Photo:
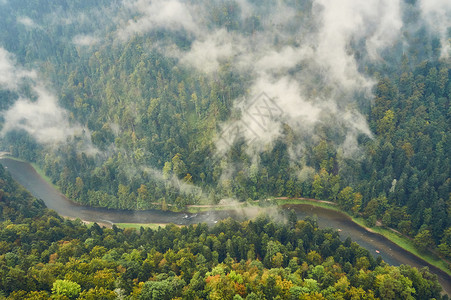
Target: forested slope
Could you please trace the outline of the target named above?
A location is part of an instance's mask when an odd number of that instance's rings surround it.
[[[366,38],[355,33],[346,44],[345,58],[356,64],[356,78],[334,82],[334,65],[322,68],[329,57],[297,60],[298,56],[329,45],[327,41],[316,44],[306,50],[303,45],[322,38],[322,25],[314,15],[322,11],[317,1],[288,1],[282,4],[268,1],[263,5],[250,1],[210,1],[208,5],[200,1],[170,1],[173,10],[197,8],[196,13],[165,24],[157,15],[148,16],[146,10],[132,10],[146,1],[89,2],[91,1],[62,1],[59,5],[45,1],[8,1],[1,4],[0,37],[4,60],[13,66],[15,79],[21,83],[13,86],[1,78],[0,104],[5,128],[2,132],[1,146],[18,157],[37,162],[68,197],[86,205],[126,209],[167,208],[168,203],[180,210],[187,204],[234,198],[241,201],[263,199],[273,196],[312,197],[337,202],[343,209],[355,214],[363,214],[373,226],[378,218],[384,224],[413,237],[420,248],[436,247],[447,257],[451,257],[451,172],[450,168],[451,128],[449,56],[442,56],[447,41],[420,21],[421,1],[401,1],[403,26],[401,36],[371,58]],[[240,135],[224,152],[219,143],[229,124],[243,120],[247,112],[236,103],[255,96],[255,87],[262,87],[261,80],[270,89],[257,92],[276,93],[279,82],[286,83],[285,89],[291,92],[294,82],[302,82],[301,94],[308,99],[297,106],[283,106],[283,99],[277,103],[286,113],[278,120],[277,133],[268,143],[253,145]],[[37,104],[44,95],[42,85],[55,96],[60,107],[53,109],[62,116],[54,125],[65,130],[59,139],[51,136],[54,128],[44,122],[40,134],[24,125],[30,119],[41,119],[30,114],[12,125],[10,113],[24,97]],[[312,125],[302,115],[293,117],[289,112],[304,110],[311,106],[323,111]],[[208,49],[197,64],[207,66],[213,56],[213,70],[203,70],[187,62],[202,47]],[[166,6],[155,0],[156,8],[149,4],[149,10]],[[361,89],[352,88],[354,82],[368,87]],[[327,52],[340,54],[340,49],[331,47]],[[23,75],[30,69],[40,75]],[[285,20],[273,11],[289,16]],[[153,21],[143,22],[142,14]],[[257,53],[249,59],[246,52]],[[103,19],[101,13],[113,17]]]
[[[393,267],[373,258],[368,252],[349,239],[343,242],[336,231],[320,229],[312,219],[297,221],[292,216],[286,225],[263,216],[241,223],[227,219],[210,228],[205,223],[181,228],[171,224],[158,230],[140,229],[101,228],[96,224],[88,227],[80,222],[64,219],[36,204],[36,200],[19,188],[0,167],[1,188],[4,192],[0,202],[3,214],[0,224],[0,298],[11,299],[114,299],[121,297],[128,299],[171,299],[179,297],[183,299],[347,299],[361,298],[366,299],[441,299],[440,293],[441,289],[436,278],[425,269],[419,270],[407,266]]]

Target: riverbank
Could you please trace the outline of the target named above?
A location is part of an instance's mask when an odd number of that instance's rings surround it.
[[[115,210],[103,208],[86,207],[72,202],[59,192],[48,182],[44,180],[30,164],[10,159],[2,159],[1,163],[9,170],[15,180],[19,182],[36,197],[45,201],[47,207],[54,210],[61,215],[100,224],[104,224],[108,227],[119,224],[128,227],[140,228],[144,224],[153,224],[155,229],[164,224],[188,225],[202,223],[213,225],[219,221],[231,217],[239,220],[255,218],[262,210],[277,215],[277,206],[284,205],[293,205],[300,219],[309,216],[318,216],[318,221],[324,227],[330,227],[340,230],[342,238],[350,237],[364,247],[371,250],[374,255],[381,255],[386,262],[396,265],[406,264],[420,268],[427,265],[439,276],[442,285],[447,287],[447,292],[451,295],[450,273],[444,265],[440,266],[434,258],[428,258],[424,255],[417,255],[414,251],[404,247],[391,236],[382,232],[374,233],[365,226],[363,219],[356,218],[342,212],[337,206],[330,202],[306,198],[296,199],[281,198],[244,202],[238,206],[236,202],[224,200],[221,206],[217,207],[207,204],[197,207],[187,208],[203,211],[195,213],[163,211],[159,210],[133,211]],[[372,228],[373,232],[380,228]]]
[[[346,215],[356,224],[370,232],[379,234],[405,250],[423,260],[447,273],[447,274],[451,276],[451,271],[447,262],[431,252],[425,253],[420,252],[415,246],[412,240],[408,237],[381,226],[370,227],[366,226],[364,218],[360,217],[356,217],[351,215],[337,207],[335,203],[331,202],[313,199],[301,198],[290,199],[288,198],[276,198],[275,201],[278,205],[288,205],[307,204],[340,212]]]
[[[339,212],[349,217],[351,221],[369,232],[378,234],[382,236],[413,255],[440,269],[451,276],[451,272],[448,263],[433,253],[424,253],[419,251],[415,246],[413,242],[410,238],[385,227],[379,226],[370,227],[366,226],[364,218],[353,216],[339,208],[335,203],[328,201],[306,198],[291,198],[281,197],[268,200],[268,202],[280,207],[286,205],[311,205]],[[215,210],[213,211],[235,210],[239,208],[253,207],[254,206],[259,207],[259,201],[255,201],[251,202],[242,202],[231,204],[207,205],[187,205],[186,213],[196,213]],[[129,227],[133,227],[138,229],[146,224],[138,225],[134,226],[133,223],[126,223],[121,224],[124,228]],[[157,228],[164,224],[151,223],[149,227]]]
[[[55,189],[61,192],[60,188],[57,185],[52,182],[51,178],[47,176],[43,170],[35,162],[31,162],[12,156],[7,152],[3,152],[1,153],[0,154],[0,158],[5,158],[18,161],[21,162],[30,164],[39,175],[42,178]]]
[[[132,228],[138,230],[142,227],[145,228],[149,228],[154,230],[158,230],[159,227],[163,228],[169,225],[173,225],[179,227],[184,227],[181,225],[177,225],[170,223],[125,223],[115,223],[114,225],[120,228],[126,229],[128,228]]]

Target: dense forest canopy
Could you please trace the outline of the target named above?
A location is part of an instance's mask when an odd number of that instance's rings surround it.
[[[375,259],[363,248],[349,239],[341,241],[337,232],[330,229],[319,229],[314,219],[296,221],[296,214],[291,214],[286,225],[263,216],[241,223],[228,218],[210,229],[205,223],[181,228],[174,225],[156,229],[138,229],[100,228],[97,224],[88,227],[77,220],[64,219],[43,207],[42,203],[34,199],[11,179],[0,165],[0,220],[0,299],[191,299],[432,299],[442,299],[436,276],[430,274],[426,268],[420,270],[406,266],[395,267],[387,265],[379,258]]]
[[[222,199],[255,200],[276,196],[311,197],[337,202],[344,210],[365,216],[371,226],[379,219],[383,224],[413,237],[420,248],[436,248],[445,256],[451,257],[451,177],[450,39],[449,24],[451,10],[448,1],[405,0],[365,1],[288,0],[280,1],[125,0],[121,1],[22,1],[2,0],[0,4],[0,69],[1,148],[16,156],[37,163],[68,197],[82,204],[120,209],[183,208],[186,204],[216,202]]]

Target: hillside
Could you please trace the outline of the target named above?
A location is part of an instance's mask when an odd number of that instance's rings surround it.
[[[20,158],[37,163],[68,197],[84,205],[122,209],[168,208],[180,210],[189,204],[216,203],[222,199],[261,200],[270,197],[309,197],[336,202],[343,210],[364,216],[371,227],[377,221],[412,237],[420,249],[434,249],[451,259],[451,142],[449,6],[446,1],[366,1],[346,1],[342,6],[326,0],[264,1],[203,1],[199,0],[143,1],[37,1],[7,1],[0,1],[0,72],[1,148]]]
[[[111,229],[102,228],[95,224],[88,227],[80,222],[63,219],[39,205],[30,195],[19,188],[0,167],[1,188],[6,192],[0,200],[3,214],[0,224],[0,299],[118,299],[171,299],[179,297],[189,299],[352,299],[359,297],[366,299],[396,299],[413,297],[417,299],[441,298],[440,293],[441,289],[436,278],[425,269],[419,270],[407,266],[393,267],[373,258],[368,252],[349,239],[341,241],[336,231],[319,229],[312,219],[298,221],[291,217],[288,225],[275,222],[264,216],[242,223],[227,219],[210,228],[205,223],[182,228],[172,225],[157,229],[120,229],[115,226]],[[33,214],[28,210],[34,206]]]

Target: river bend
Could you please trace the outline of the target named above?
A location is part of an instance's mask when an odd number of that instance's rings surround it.
[[[105,224],[124,223],[171,223],[182,225],[202,223],[214,224],[220,220],[230,217],[240,220],[256,217],[264,209],[253,207],[240,209],[233,211],[208,211],[195,214],[170,212],[157,210],[135,211],[114,210],[102,208],[96,208],[79,205],[69,200],[41,177],[30,164],[7,158],[1,158],[0,162],[10,173],[15,180],[21,184],[37,198],[42,199],[48,208],[54,210],[60,215],[71,218],[79,218],[83,220]],[[440,283],[447,294],[451,296],[451,276],[398,246],[379,234],[370,232],[356,224],[346,215],[335,211],[311,205],[287,205],[283,207],[295,210],[299,219],[309,216],[316,218],[320,227],[328,227],[339,229],[341,238],[345,239],[349,237],[363,247],[367,249],[375,256],[380,255],[384,261],[392,265],[399,265],[404,264],[419,268],[427,266],[431,272],[437,275]],[[267,209],[269,214],[275,210],[271,208]]]

